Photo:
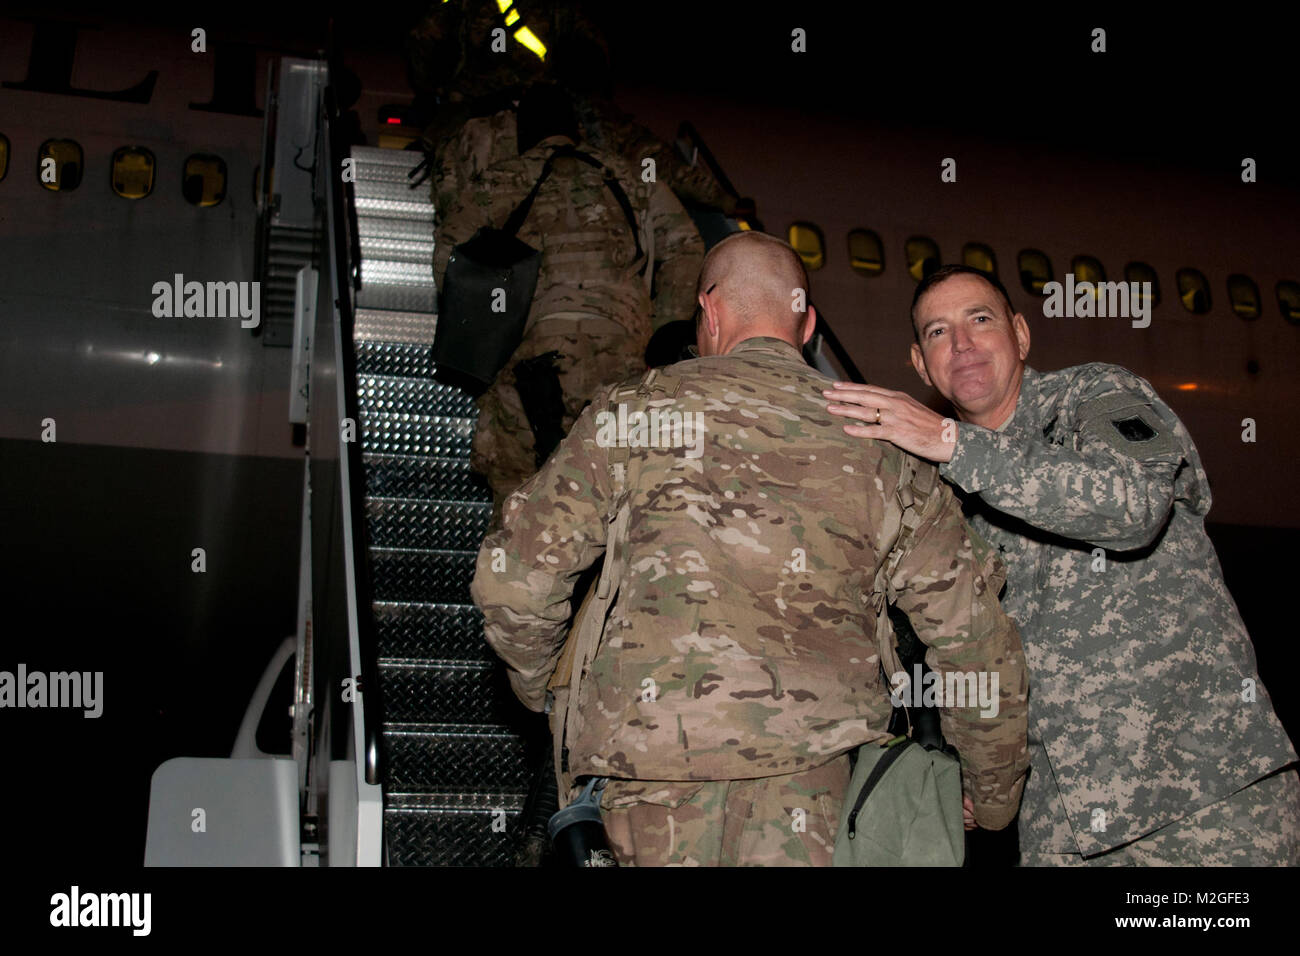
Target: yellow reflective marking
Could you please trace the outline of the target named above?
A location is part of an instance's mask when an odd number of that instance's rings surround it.
[[[526,26],[523,26],[514,32],[514,37],[518,42],[540,58],[544,60],[546,53],[546,47],[534,33]]]

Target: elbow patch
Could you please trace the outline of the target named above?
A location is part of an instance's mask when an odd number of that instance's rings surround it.
[[[1183,457],[1183,448],[1172,427],[1156,411],[1147,397],[1141,394],[1124,392],[1103,396],[1085,403],[1078,408],[1077,432],[1094,437],[1121,454],[1136,460],[1174,459]]]

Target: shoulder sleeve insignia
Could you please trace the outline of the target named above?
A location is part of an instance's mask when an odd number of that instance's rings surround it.
[[[1136,416],[1111,421],[1111,425],[1119,432],[1122,437],[1131,442],[1146,442],[1156,438],[1158,433],[1141,418]]]
[[[1140,460],[1180,457],[1183,453],[1182,445],[1174,434],[1173,427],[1163,419],[1146,396],[1132,393],[1115,393],[1084,403],[1078,410],[1078,432],[1098,439],[1122,454]]]

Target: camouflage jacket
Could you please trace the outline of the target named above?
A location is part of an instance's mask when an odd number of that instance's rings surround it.
[[[597,315],[614,320],[645,345],[653,329],[666,322],[691,316],[694,306],[695,283],[703,259],[704,245],[693,223],[671,191],[661,183],[645,183],[619,157],[579,144],[579,148],[615,172],[640,225],[642,249],[653,252],[653,317],[650,289],[629,223],[610,189],[604,185],[600,170],[572,158],[558,158],[517,236],[542,252],[541,266],[527,328],[543,317],[561,313]],[[501,226],[538,180],[553,147],[569,141],[553,136],[516,158],[492,165],[473,178],[440,222],[435,242],[434,273],[440,283],[452,248],[484,226]]]
[[[551,48],[561,39],[582,36],[605,48],[599,29],[584,12],[581,3],[563,0],[526,4],[522,10],[515,6],[512,17],[504,14],[496,0],[430,0],[422,17],[408,31],[402,43],[409,84],[415,93],[426,96],[454,91],[467,101],[520,88],[545,77],[545,60],[521,41],[520,31],[526,28],[544,47]],[[494,40],[494,31],[503,30],[504,50]]]
[[[622,156],[643,176],[647,168],[646,159],[653,159],[656,178],[662,179],[682,201],[731,213],[736,199],[729,195],[703,161],[686,162],[676,149],[658,138],[653,132],[611,102],[589,98],[580,98],[576,103],[576,110],[587,140],[597,147]]]
[[[583,98],[575,104],[585,140],[590,147],[621,156],[639,178],[646,174],[646,159],[654,159],[655,179],[663,179],[681,201],[731,212],[736,200],[728,194],[703,162],[688,163],[679,156],[676,150],[661,141],[648,129],[610,103]],[[435,209],[451,208],[473,178],[495,164],[505,162],[518,156],[516,118],[514,110],[502,110],[488,115],[469,118],[433,144],[433,194]]]
[[[471,117],[458,126],[451,134],[440,138],[434,147],[431,179],[435,211],[440,223],[462,195],[468,192],[470,184],[492,166],[518,158],[516,113],[512,110],[502,110],[485,116]]]
[[[809,770],[865,742],[885,737],[891,706],[875,645],[874,582],[899,535],[903,511],[897,495],[904,454],[890,445],[848,437],[820,394],[828,379],[805,364],[797,349],[774,338],[752,338],[726,355],[688,360],[665,370],[679,382],[675,398],[659,397],[628,408],[626,428],[610,419],[599,395],[541,471],[507,500],[503,529],[484,539],[471,592],[484,613],[486,638],[507,664],[516,694],[537,710],[567,634],[576,576],[603,558],[611,488],[606,447],[627,438],[631,516],[625,545],[627,571],[618,588],[598,653],[579,691],[580,733],[569,743],[571,773],[655,780],[743,779]],[[955,495],[937,480],[893,580],[898,604],[928,647],[927,662],[942,674],[985,672],[993,707],[953,706],[942,710],[943,733],[962,752],[965,783],[982,826],[1002,828],[1015,816],[1028,759],[1025,740],[1026,678],[1018,634],[995,600],[1003,574],[987,545],[969,535]],[[643,405],[660,416],[638,434],[635,413]]]
[[[1115,365],[1089,364],[1044,374],[1027,367],[1013,418],[998,432],[961,422],[953,458],[939,472],[965,493],[972,526],[998,549],[1008,566],[1003,606],[1020,626],[1029,663],[1031,771],[1021,815],[1022,847],[1040,852],[1098,852],[1135,839],[1225,796],[1297,758],[1258,677],[1253,649],[1203,524],[1211,502],[1208,479],[1186,428],[1145,380]]]

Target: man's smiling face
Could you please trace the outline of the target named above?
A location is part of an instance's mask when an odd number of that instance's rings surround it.
[[[1000,292],[978,276],[959,274],[940,282],[921,296],[912,316],[920,341],[911,348],[912,363],[922,379],[951,401],[963,420],[991,428],[999,427],[1014,411],[1030,342],[1028,328],[1021,314],[1012,315]]]

